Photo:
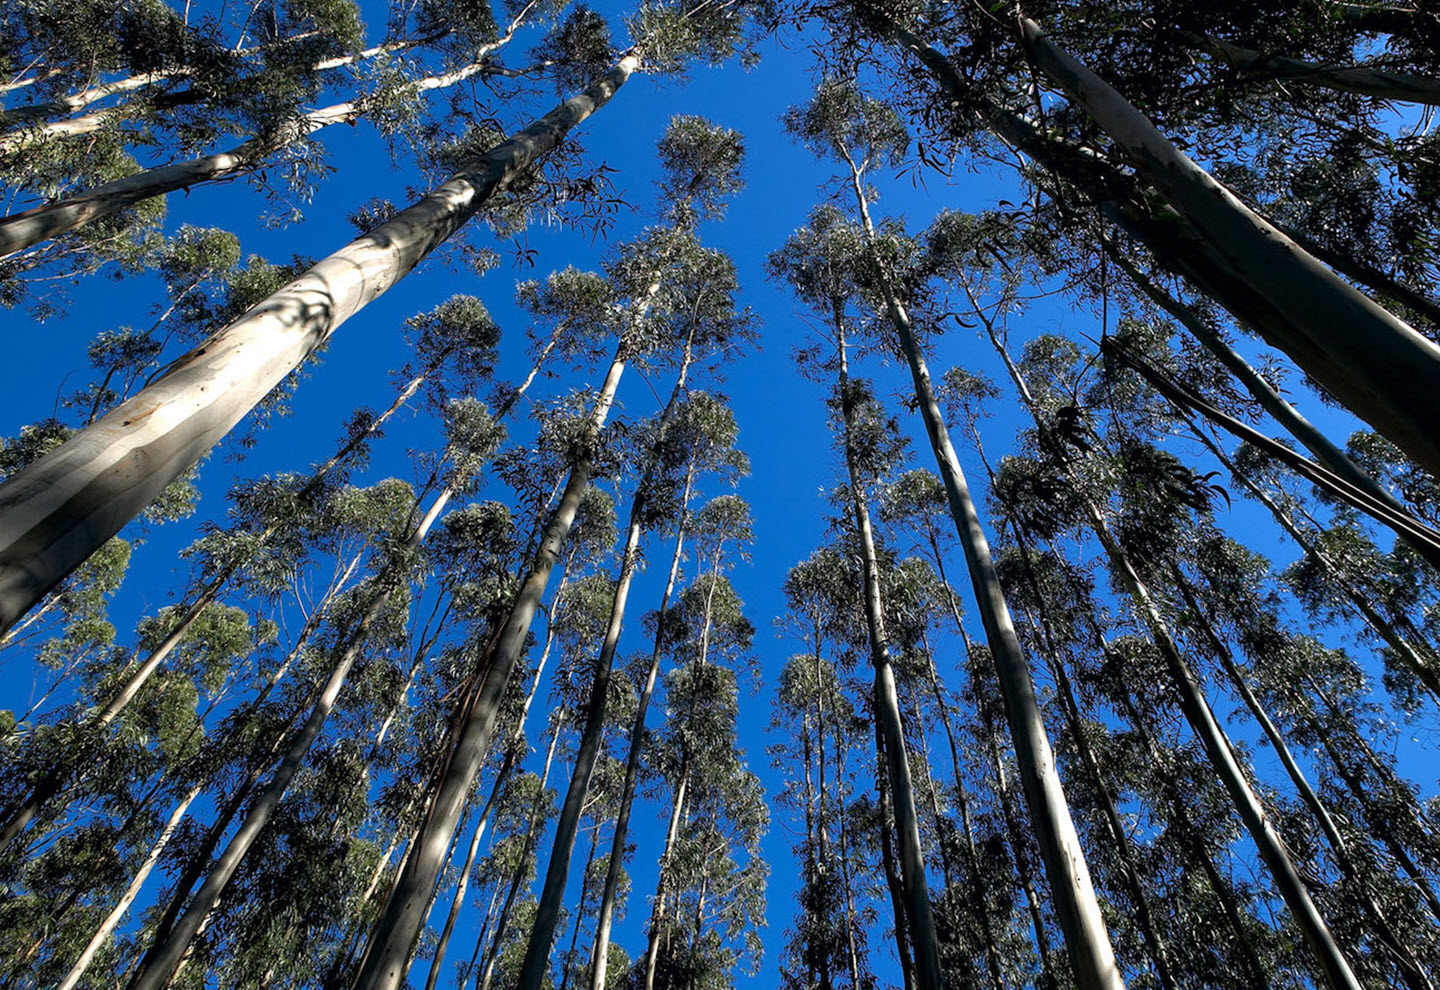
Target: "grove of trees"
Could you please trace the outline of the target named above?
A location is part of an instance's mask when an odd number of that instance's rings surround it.
[[[0,483],[0,988],[427,990],[1011,990],[1438,989],[1440,971],[1440,10],[1427,0],[1026,0],[7,0],[0,11],[0,299],[11,339]]]

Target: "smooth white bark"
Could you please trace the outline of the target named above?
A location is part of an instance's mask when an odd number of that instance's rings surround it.
[[[518,174],[560,143],[567,132],[609,100],[639,63],[629,54],[588,89],[480,157],[420,201],[316,265],[173,364],[160,379],[0,486],[0,631],[9,627],[64,576],[144,509],[155,496],[224,437],[244,415],[331,336],[339,326],[406,275]]]

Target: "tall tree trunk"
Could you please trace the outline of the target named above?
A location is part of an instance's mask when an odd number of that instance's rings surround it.
[[[0,259],[155,197],[209,183],[230,180],[260,170],[273,155],[334,124],[355,124],[377,104],[373,97],[362,97],[306,112],[231,149],[191,159],[150,168],[0,219]],[[488,56],[509,42],[518,24],[518,18],[498,40],[482,46],[468,65],[451,72],[424,77],[399,86],[400,93],[413,96],[454,86],[475,76],[495,71]],[[46,139],[103,128],[116,112],[108,111],[24,132],[8,140],[12,143],[39,137]],[[6,153],[7,138],[0,136],[0,157]]]
[[[488,751],[501,702],[551,574],[561,554],[590,477],[591,465],[588,457],[573,466],[559,503],[548,519],[542,539],[495,644],[468,697],[462,701],[458,730],[433,802],[416,841],[417,851],[397,878],[391,899],[376,922],[354,986],[356,990],[396,990],[404,982],[406,958],[424,923],[424,910],[443,863],[443,855],[456,829],[467,793]],[[626,345],[621,342],[590,415],[588,429],[597,436],[613,404],[626,361]]]
[[[1379,499],[1325,467],[1301,456],[1290,448],[1257,431],[1205,400],[1108,336],[1101,344],[1102,352],[1119,360],[1137,373],[1176,407],[1194,409],[1210,421],[1268,456],[1273,458],[1336,498],[1366,514],[1390,529],[1436,569],[1440,571],[1440,532],[1402,507],[1397,510],[1393,499]]]
[[[897,958],[901,970],[904,990],[916,990],[916,966],[909,933],[910,926],[907,917],[907,899],[904,879],[896,861],[893,822],[890,806],[890,785],[887,779],[888,762],[885,752],[885,736],[877,718],[875,729],[876,783],[881,853],[883,870],[890,899]]]
[[[167,984],[220,896],[281,800],[324,726],[352,666],[367,640],[370,629],[386,608],[396,586],[405,580],[404,571],[408,554],[420,545],[452,494],[447,488],[416,524],[398,558],[381,569],[377,586],[364,614],[351,631],[306,722],[295,735],[268,785],[249,809],[242,824],[167,937],[153,945],[129,990],[160,990]]]
[[[0,486],[0,632],[10,627],[52,587],[145,508],[167,484],[191,467],[276,385],[332,336],[341,324],[403,277],[525,168],[555,147],[566,133],[609,100],[639,62],[629,54],[586,91],[480,157],[420,201],[315,266],[172,365],[162,377]]]
[[[1118,990],[1124,986],[1103,920],[1034,695],[1033,678],[1018,641],[1001,586],[995,574],[988,543],[933,390],[929,372],[914,335],[912,323],[873,244],[874,234],[860,172],[851,162],[851,178],[857,206],[885,298],[887,316],[909,365],[916,397],[964,552],[999,680],[1024,791],[1077,984],[1084,990]]]
[[[906,899],[904,918],[896,917],[897,926],[907,922],[913,949],[918,990],[941,990],[944,985],[923,857],[911,775],[885,622],[877,556],[864,489],[865,483],[856,465],[854,393],[850,381],[843,315],[837,305],[832,328],[836,336],[839,371],[838,386],[844,424],[844,446],[850,490],[851,511],[864,567],[862,591],[874,681],[873,698],[877,731],[882,733],[895,821]]]
[[[1440,476],[1440,440],[1432,426],[1440,417],[1440,348],[1337,276],[1243,203],[1164,137],[1151,122],[1097,75],[1053,44],[1033,21],[1021,18],[1022,37],[1040,69],[1127,152],[1146,180],[1154,185],[1241,281],[1283,319],[1290,333],[1280,338],[1268,326],[1255,326],[1349,408],[1395,443],[1434,475]],[[1408,369],[1404,376],[1395,376],[1395,368]]]
[[[594,664],[585,721],[575,763],[557,825],[542,891],[517,984],[518,990],[539,990],[546,974],[561,909],[580,818],[598,757],[605,725],[611,678],[630,588],[638,561],[639,542],[643,533],[648,490],[657,469],[662,445],[685,386],[693,352],[694,327],[686,342],[677,380],[657,425],[657,433],[643,477],[639,481],[632,502],[619,573],[612,598],[611,609],[599,656]]]
[[[425,990],[435,990],[450,938],[459,915],[468,887],[471,873],[490,814],[494,808],[516,762],[517,748],[524,736],[524,730],[530,710],[539,688],[554,638],[554,631],[552,622],[528,692],[510,739],[505,756],[475,828],[452,902],[427,975]],[[562,566],[562,574],[557,586],[555,601],[559,602],[563,596],[568,568]]]
[[[644,962],[643,990],[654,990],[655,976],[665,911],[668,875],[673,858],[686,800],[689,777],[689,763],[684,761],[675,788],[664,848],[660,860],[655,894],[648,926],[647,944]]]
[[[661,634],[681,563],[694,470],[692,461],[681,502],[681,517],[666,583],[659,607],[650,665],[638,701],[630,732],[624,777],[596,925],[595,943],[592,953],[590,990],[605,990],[610,940],[621,872],[625,855],[629,822],[632,809],[641,754],[645,737],[645,721],[657,681],[663,647]]]
[[[191,789],[175,808],[166,824],[120,899],[89,940],[64,978],[58,985],[57,990],[74,990],[87,971],[95,955],[122,921],[179,825],[190,805],[203,789],[198,786]]]

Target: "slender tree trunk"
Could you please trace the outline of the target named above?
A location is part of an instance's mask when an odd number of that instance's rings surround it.
[[[238,556],[223,566],[202,588],[164,638],[139,665],[134,667],[103,707],[87,719],[88,731],[97,732],[109,726],[134,699],[153,674],[183,640],[193,626],[245,564],[252,560],[278,531],[278,526],[270,525],[259,533],[250,554]],[[390,418],[416,393],[436,368],[438,363],[414,377],[400,390],[392,404],[369,424],[365,430],[351,438],[315,472],[300,492],[301,498],[317,492],[330,472],[373,438]],[[0,831],[0,855],[4,852],[45,804],[55,798],[66,785],[71,768],[68,764],[56,769],[36,783],[28,797],[10,813]],[[334,582],[319,606],[314,609],[301,636],[302,642],[335,594],[345,586],[361,559],[357,553],[343,574]]]
[[[660,861],[655,895],[649,922],[644,968],[643,990],[653,990],[661,936],[661,927],[664,922],[667,880],[682,819],[689,778],[689,765],[687,760],[683,765],[675,788],[670,819],[667,829],[665,844]]]
[[[1194,37],[1197,46],[1216,56],[1241,72],[1244,78],[1302,82],[1338,91],[1373,97],[1381,100],[1440,106],[1440,80],[1425,76],[1392,72],[1361,66],[1343,66],[1320,64],[1281,55],[1258,52],[1215,37]]]
[[[916,990],[916,966],[909,936],[909,925],[907,917],[907,899],[904,881],[894,853],[894,832],[889,798],[890,788],[886,773],[888,765],[885,749],[885,738],[877,718],[875,730],[876,760],[876,783],[882,864],[890,899],[897,956],[901,970],[904,990]]]
[[[523,706],[510,740],[506,754],[476,826],[445,924],[438,942],[426,982],[425,990],[435,990],[448,944],[465,898],[470,876],[489,817],[497,802],[516,760],[516,749],[524,735],[524,730],[531,707],[539,688],[553,642],[554,632],[552,623]],[[566,582],[568,567],[562,569],[555,597],[556,603],[561,600]]]
[[[203,789],[197,786],[191,789],[176,807],[129,885],[117,903],[85,946],[67,974],[58,986],[56,990],[74,990],[87,971],[96,954],[122,921],[179,825],[190,805]]]
[[[171,366],[165,375],[0,486],[0,632],[10,627],[52,587],[134,517],[173,479],[191,467],[267,394],[332,335],[341,324],[403,277],[525,168],[554,148],[570,130],[609,100],[639,62],[632,53],[583,93],[467,165],[444,185],[392,219],[315,266]]]
[[[884,618],[878,563],[864,488],[857,466],[854,445],[854,396],[849,375],[843,317],[837,304],[834,321],[839,369],[838,385],[844,423],[844,448],[850,487],[851,511],[863,561],[863,594],[874,681],[873,693],[877,729],[883,734],[901,863],[906,899],[904,918],[896,917],[897,927],[907,918],[914,950],[917,990],[941,990],[944,985],[923,857],[909,763]]]
[[[659,608],[651,659],[631,727],[625,772],[597,920],[595,941],[592,953],[590,990],[605,990],[608,964],[609,947],[620,877],[625,856],[629,822],[632,809],[641,754],[645,737],[645,722],[657,680],[663,648],[661,634],[681,563],[694,469],[693,460],[682,497],[681,521],[678,527],[669,572]]]
[[[554,566],[558,562],[590,477],[591,464],[587,457],[573,466],[560,501],[548,519],[540,546],[531,563],[503,627],[469,697],[463,701],[455,744],[447,759],[433,803],[416,839],[417,851],[397,878],[392,897],[373,928],[354,986],[355,990],[396,990],[405,980],[405,960],[424,923],[424,909],[443,863],[443,855],[456,828],[467,793],[487,753],[502,700]],[[590,433],[599,433],[613,404],[625,363],[625,344],[621,342],[590,416]]]
[[[356,124],[376,104],[372,98],[363,97],[310,111],[225,151],[150,168],[0,219],[0,259],[156,197],[210,183],[233,179],[259,170],[275,154],[334,124]],[[508,33],[480,49],[471,63],[455,71],[417,79],[399,88],[411,96],[452,86],[493,69],[487,56],[510,41],[517,24],[512,22]],[[101,129],[112,119],[116,111],[106,111],[87,117],[26,131],[10,139],[11,143],[34,138],[48,139]],[[0,136],[0,157],[6,153],[6,138]]]
[[[349,636],[306,722],[295,735],[269,784],[249,809],[242,824],[166,938],[154,944],[129,990],[160,990],[167,984],[220,896],[283,797],[328,718],[353,663],[357,659],[373,625],[388,604],[395,585],[404,580],[403,573],[392,573],[405,566],[398,560],[387,564],[376,578],[379,583],[366,610]],[[408,537],[402,556],[420,545],[452,494],[447,488],[436,500]]]
[[[477,976],[477,990],[489,990],[495,964],[501,951],[513,903],[522,883],[526,864],[532,855],[539,835],[545,792],[560,734],[564,724],[562,708],[562,717],[555,726],[545,761],[538,789],[527,820],[526,831],[522,852],[512,873],[506,896],[498,916],[481,974]]]
[[[618,648],[629,591],[638,561],[639,544],[644,528],[646,494],[657,469],[660,448],[684,390],[692,357],[693,326],[686,344],[677,380],[657,425],[657,436],[649,456],[649,462],[633,497],[620,568],[611,603],[611,609],[600,653],[593,667],[586,719],[572,774],[557,825],[542,891],[517,984],[518,990],[539,990],[546,974],[561,909],[580,818],[601,746],[615,654]]]

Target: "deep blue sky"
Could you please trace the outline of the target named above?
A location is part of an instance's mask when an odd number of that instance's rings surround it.
[[[781,786],[765,752],[773,676],[795,645],[779,637],[771,623],[785,608],[780,589],[786,571],[824,541],[827,506],[820,493],[841,478],[822,404],[823,390],[795,373],[790,351],[806,337],[803,319],[785,289],[766,280],[763,263],[827,193],[830,168],[790,142],[777,120],[789,104],[805,99],[813,79],[805,47],[792,37],[787,45],[767,43],[757,69],[697,69],[685,85],[638,75],[579,134],[588,154],[612,166],[615,187],[640,212],[620,214],[612,236],[619,240],[640,231],[654,195],[654,145],[674,113],[700,114],[746,135],[748,188],[734,200],[725,223],[706,226],[704,241],[729,252],[739,267],[744,300],[762,318],[761,348],[730,369],[723,389],[731,398],[753,474],[738,489],[753,507],[756,542],[733,578],[759,631],[755,648],[766,681],[755,695],[742,699],[740,733],[752,766],[773,793]],[[124,640],[138,617],[174,600],[187,573],[175,554],[192,539],[199,521],[223,517],[230,481],[273,471],[300,470],[330,454],[342,422],[358,403],[382,409],[393,394],[387,374],[405,360],[400,322],[459,292],[480,296],[504,329],[499,380],[515,379],[526,369],[522,320],[512,303],[514,283],[568,265],[596,268],[605,246],[572,229],[533,228],[523,242],[536,252],[534,267],[518,267],[502,243],[502,265],[480,279],[432,260],[341,328],[293,400],[293,414],[264,434],[244,462],[212,457],[199,480],[205,498],[192,520],[154,530],[133,561],[129,579],[112,610]],[[294,253],[320,258],[354,236],[345,215],[377,195],[403,204],[417,174],[405,160],[391,167],[374,129],[365,124],[322,132],[335,171],[304,208],[304,223],[272,230],[253,222],[264,201],[242,182],[171,197],[168,229],[184,223],[226,226],[241,235],[243,249],[281,262]],[[147,326],[160,287],[147,277],[115,282],[97,276],[75,289],[69,315],[36,326],[24,312],[9,312],[8,359],[0,368],[0,387],[8,398],[0,415],[0,435],[50,415],[59,394],[83,380],[84,348],[97,331],[122,325]],[[929,171],[920,186],[908,178],[882,181],[877,213],[902,216],[917,230],[942,208],[981,210],[1018,190],[993,176],[959,171],[950,179]],[[772,865],[766,961],[759,978],[741,985],[771,987],[799,871],[789,865],[793,826],[778,807],[765,850]],[[659,811],[649,805],[636,815],[638,845],[630,912],[616,935],[633,954],[643,948],[644,897],[653,887],[654,857],[644,854],[660,840]],[[377,451],[365,480],[412,476],[404,452],[434,447],[439,437],[429,421],[394,426]],[[1216,507],[1221,525],[1282,565],[1295,559],[1295,550],[1236,492],[1233,508]],[[1047,331],[1098,336],[1098,319],[1053,299],[1034,306],[1013,328],[1019,340]],[[972,331],[959,329],[937,342],[930,361],[936,374],[957,363],[1005,381],[989,347]],[[637,583],[621,656],[645,645],[639,616],[657,606],[669,543],[655,539],[646,545],[652,567]],[[993,459],[1007,451],[1021,418],[1007,396],[987,428],[987,449]],[[27,656],[3,658],[5,705],[23,705],[33,680]],[[651,390],[633,373],[622,385],[623,415],[640,417],[657,406]],[[879,368],[871,361],[859,370],[876,378],[882,394],[899,394],[909,383],[897,367]],[[1354,424],[1301,397],[1302,410],[1342,440]],[[915,444],[914,466],[933,467],[918,420],[901,416]],[[1433,793],[1433,768],[1415,751],[1407,765]],[[959,442],[963,463],[978,493],[984,470]],[[501,109],[512,125],[539,104]],[[468,955],[467,929],[461,928],[450,958]],[[1273,780],[1273,757],[1257,749],[1256,760]],[[517,40],[511,59],[534,41],[534,34]],[[580,383],[564,381],[546,386],[557,391]],[[663,396],[669,382],[650,382]]]

